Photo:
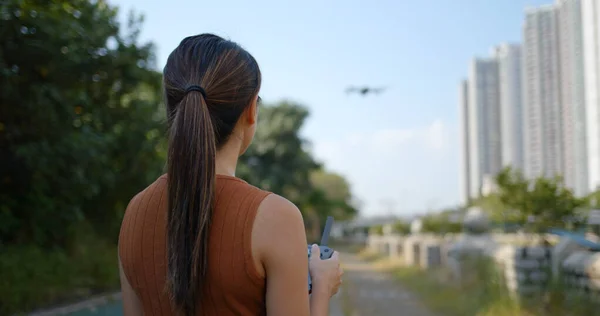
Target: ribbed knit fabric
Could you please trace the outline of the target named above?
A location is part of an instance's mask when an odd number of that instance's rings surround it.
[[[248,184],[239,178],[217,175],[215,195],[215,206],[210,230],[208,263],[208,274],[204,288],[201,307],[198,315],[233,315],[250,316],[266,314],[265,307],[265,280],[257,271],[252,257],[251,238],[253,224],[258,206],[269,193]],[[133,198],[127,208],[122,225],[119,238],[119,255],[128,280],[142,302],[144,315],[174,315],[165,288],[167,268],[166,251],[167,187],[166,175],[163,175],[152,184]]]

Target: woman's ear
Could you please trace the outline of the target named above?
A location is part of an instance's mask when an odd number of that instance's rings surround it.
[[[256,123],[258,115],[258,98],[254,98],[252,102],[248,108],[246,110],[246,116],[247,122],[250,126]]]

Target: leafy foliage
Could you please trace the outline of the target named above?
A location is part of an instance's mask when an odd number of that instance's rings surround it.
[[[322,169],[312,172],[310,177],[312,186],[314,190],[322,192],[325,198],[325,203],[316,205],[320,207],[319,213],[333,216],[338,220],[346,220],[351,219],[357,215],[358,211],[354,203],[350,189],[350,185],[343,176],[332,172],[328,172]]]
[[[407,222],[403,220],[398,220],[393,226],[393,232],[402,235],[406,235],[410,234],[410,223]]]
[[[299,136],[299,132],[309,114],[307,109],[301,106],[287,102],[283,102],[273,106],[261,106],[259,113],[259,121],[253,144],[241,158],[237,173],[240,177],[257,186],[281,195],[285,196],[295,203],[301,203],[303,199],[303,193],[311,186],[309,173],[321,167],[305,149],[307,142]]]
[[[4,247],[0,258],[0,315],[12,315],[16,312],[24,312],[50,304],[69,302],[79,299],[83,300],[105,291],[114,291],[119,285],[119,278],[116,251],[118,246],[94,235],[87,235],[85,239],[80,239],[75,249],[68,253],[62,250],[49,251],[38,246],[34,245],[12,246]]]
[[[12,1],[2,8],[0,62],[1,112],[0,151],[3,162],[0,166],[1,188],[0,236],[3,243],[35,243],[41,245],[65,246],[69,238],[69,228],[85,219],[94,224],[93,229],[115,235],[115,210],[122,210],[133,194],[161,172],[162,160],[158,151],[163,130],[159,113],[160,95],[160,75],[150,68],[154,66],[151,44],[141,45],[137,44],[138,20],[132,19],[130,32],[120,36],[119,27],[115,20],[117,10],[109,7],[102,1],[93,2],[80,1]]]
[[[383,235],[383,225],[376,225],[369,228],[369,234],[376,235]]]
[[[575,197],[570,189],[566,187],[560,177],[550,178],[539,177],[533,180],[528,180],[517,170],[507,167],[500,172],[496,177],[498,192],[481,198],[474,203],[479,206],[490,214],[493,221],[499,223],[509,223],[524,226],[531,230],[540,232],[552,227],[564,228],[577,222],[579,208],[587,206],[587,199]]]
[[[426,216],[422,218],[422,231],[428,233],[434,233],[438,234],[449,233],[458,233],[462,231],[462,223],[459,221],[452,221],[450,217],[450,213],[446,212],[443,212],[439,214],[433,214]]]

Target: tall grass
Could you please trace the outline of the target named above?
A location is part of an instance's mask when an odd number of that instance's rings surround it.
[[[17,313],[25,313],[36,309],[78,300],[101,292],[117,290],[119,286],[119,281],[117,249],[115,244],[93,236],[81,236],[70,251],[59,249],[43,249],[35,245],[19,247],[2,247],[0,254],[0,315],[11,315]]]

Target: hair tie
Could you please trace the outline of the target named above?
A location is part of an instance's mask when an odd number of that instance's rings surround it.
[[[206,94],[205,90],[201,87],[196,85],[193,85],[186,88],[184,93],[186,96],[189,92],[194,91],[200,92],[205,99],[206,99]]]

